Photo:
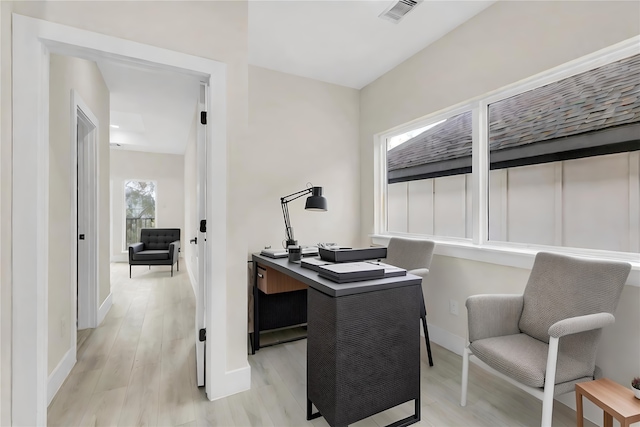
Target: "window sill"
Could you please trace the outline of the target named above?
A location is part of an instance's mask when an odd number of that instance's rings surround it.
[[[520,247],[503,244],[491,243],[484,245],[476,245],[469,241],[451,240],[439,237],[426,237],[411,235],[403,235],[411,238],[431,240],[437,243],[434,253],[438,255],[525,269],[531,269],[536,254],[540,251],[551,251],[571,255],[628,262],[632,265],[632,270],[625,285],[640,287],[640,256],[633,260],[634,254],[621,255],[613,252],[603,254],[604,251],[594,251],[564,248],[560,247]],[[375,234],[370,235],[373,244],[386,246],[392,234]]]

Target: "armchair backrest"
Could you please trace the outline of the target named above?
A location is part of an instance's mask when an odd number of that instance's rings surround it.
[[[578,258],[556,254],[541,252],[536,256],[523,297],[523,309],[519,324],[521,331],[543,342],[549,342],[548,330],[551,325],[563,319],[602,312],[614,313],[631,268],[629,263]]]
[[[168,249],[170,244],[175,241],[180,239],[180,229],[170,228],[151,228],[147,229],[142,229],[140,240],[145,246],[145,250],[164,250]]]
[[[387,249],[386,263],[408,270],[412,270],[420,268],[429,268],[432,260],[435,243],[431,241],[392,237],[389,242]]]

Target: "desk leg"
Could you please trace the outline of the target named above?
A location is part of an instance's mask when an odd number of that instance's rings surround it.
[[[576,426],[579,427],[583,427],[584,418],[583,417],[583,404],[582,395],[581,393],[577,388],[575,393],[576,401]]]
[[[259,295],[257,283],[258,273],[257,268],[258,264],[255,262],[253,262],[253,297],[254,301],[253,312],[253,318],[254,330],[252,338],[253,340],[252,354],[253,354],[260,349],[260,336],[259,313]]]
[[[307,420],[310,420],[318,418],[322,416],[320,412],[313,413],[312,408],[312,403],[307,397]]]
[[[604,427],[613,427],[613,419],[612,415],[606,412],[604,412],[603,421],[605,422],[603,423]]]

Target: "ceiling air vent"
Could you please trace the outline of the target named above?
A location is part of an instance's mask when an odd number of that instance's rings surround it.
[[[393,2],[388,8],[379,15],[380,18],[396,23],[400,22],[404,17],[407,14],[415,8],[421,0],[399,0]]]

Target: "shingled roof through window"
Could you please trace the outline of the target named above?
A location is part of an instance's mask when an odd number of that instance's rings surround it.
[[[493,163],[495,154],[504,151],[519,149],[522,155],[526,155],[522,148],[527,147],[526,153],[532,153],[532,144],[544,144],[556,153],[576,149],[575,138],[568,138],[576,135],[591,134],[607,129],[640,123],[640,55],[636,55],[491,104],[489,108],[489,140]],[[465,163],[470,167],[471,146],[471,111],[451,118],[387,152],[388,171],[399,171],[408,168],[425,171],[425,164],[453,164],[455,159],[466,159]],[[640,128],[632,127],[632,133],[626,132],[626,139],[640,140]],[[621,142],[608,139],[610,144]],[[409,171],[404,171],[404,176],[410,176]],[[447,167],[440,166],[441,172]]]

